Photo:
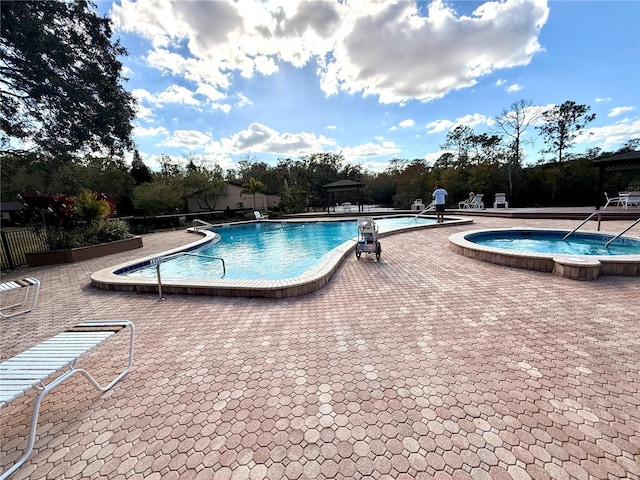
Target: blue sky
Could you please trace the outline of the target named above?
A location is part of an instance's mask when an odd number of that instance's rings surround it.
[[[343,153],[346,161],[372,172],[383,171],[392,158],[436,160],[443,152],[440,147],[450,129],[466,124],[477,133],[494,133],[493,118],[520,100],[528,100],[540,110],[571,100],[589,106],[596,117],[571,151],[578,153],[596,147],[614,151],[629,139],[640,138],[640,1],[587,1],[505,0],[500,2],[452,1],[278,0],[119,0],[98,2],[98,11],[111,17],[115,35],[130,53],[122,60],[129,79],[125,86],[139,101],[134,139],[146,164],[155,170],[159,155],[167,155],[182,163],[188,156],[205,165],[218,164],[227,170],[244,158],[276,165],[277,159],[321,152]],[[537,162],[544,145],[532,126],[525,133],[534,144],[527,146],[525,162]]]

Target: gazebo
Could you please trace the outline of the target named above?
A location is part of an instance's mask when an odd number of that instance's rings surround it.
[[[363,183],[352,180],[342,179],[322,186],[327,192],[327,213],[330,213],[330,209],[331,205],[335,204],[335,194],[338,192],[357,191],[358,205],[358,212],[363,211],[362,199]]]
[[[595,209],[599,211],[604,194],[604,178],[605,174],[610,172],[633,171],[640,171],[640,151],[632,151],[599,159],[593,161],[594,166],[599,167],[599,173],[597,189],[597,196],[595,204]]]

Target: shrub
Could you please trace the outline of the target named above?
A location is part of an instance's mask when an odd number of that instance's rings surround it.
[[[89,223],[91,223],[97,220],[106,218],[112,214],[114,209],[114,204],[110,203],[105,195],[87,189],[83,189],[78,195],[74,197],[75,203],[74,211],[77,216]]]
[[[82,247],[96,245],[124,239],[131,236],[127,223],[121,220],[113,221],[102,221],[68,230],[47,229],[46,242],[49,249],[53,250]]]

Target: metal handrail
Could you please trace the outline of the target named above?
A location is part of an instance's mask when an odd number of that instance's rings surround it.
[[[202,226],[210,227],[214,225],[199,219],[194,219],[193,222],[193,227],[196,231],[198,228],[198,224]]]
[[[160,265],[165,262],[174,259],[179,256],[185,255],[218,260],[222,262],[223,269],[223,273],[222,277],[226,276],[226,266],[225,262],[223,258],[187,252],[181,252],[169,255],[162,257],[158,257],[151,260],[150,263],[151,265],[155,264],[158,283],[158,291],[160,299],[164,299],[162,292],[162,283],[160,269]]]
[[[611,239],[605,244],[605,248],[608,248],[611,243],[639,223],[640,223],[640,218],[637,219],[637,220],[633,222],[630,226],[626,228]]]
[[[561,239],[564,241],[565,240],[571,235],[575,232],[581,227],[589,221],[592,217],[597,216],[598,218],[598,226],[597,230],[600,231],[600,227],[601,217],[600,213],[596,212],[595,212],[590,215],[579,225]]]

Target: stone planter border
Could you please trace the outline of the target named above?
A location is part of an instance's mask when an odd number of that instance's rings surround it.
[[[41,266],[54,264],[73,263],[116,253],[132,250],[143,246],[142,239],[139,235],[130,238],[102,244],[91,246],[68,249],[35,252],[25,253],[26,260],[29,267]]]

